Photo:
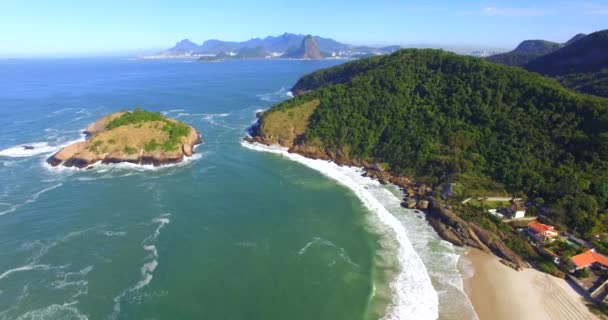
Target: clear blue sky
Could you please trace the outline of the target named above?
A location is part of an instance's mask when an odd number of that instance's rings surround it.
[[[354,44],[427,44],[508,47],[514,47],[520,40],[538,38],[563,42],[580,31],[585,33],[608,28],[608,0],[573,1],[547,0],[484,1],[358,0],[343,1],[329,0],[285,1],[265,0],[242,0],[222,1],[178,0],[168,1],[146,0],[0,0],[0,56],[84,54],[153,51],[169,47],[182,38],[188,38],[198,43],[210,38],[229,40],[243,40],[286,32],[315,34]]]

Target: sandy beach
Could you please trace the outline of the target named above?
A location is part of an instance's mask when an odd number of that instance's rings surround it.
[[[551,320],[565,319],[588,320],[597,319],[597,317],[588,311],[583,298],[564,280],[545,274],[533,269],[527,269],[518,272],[500,263],[497,257],[472,249],[467,256],[471,261],[475,269],[474,277],[466,280],[466,289],[480,320],[520,319]]]

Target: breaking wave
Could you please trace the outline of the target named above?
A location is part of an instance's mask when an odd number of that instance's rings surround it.
[[[0,151],[0,156],[7,157],[29,157],[43,154],[47,154],[57,150],[57,146],[51,146],[46,142],[33,142],[11,147]]]
[[[282,87],[278,90],[273,92],[261,94],[256,95],[259,99],[264,101],[271,102],[279,102],[284,100],[287,98],[293,97],[293,95],[291,91],[285,87]]]

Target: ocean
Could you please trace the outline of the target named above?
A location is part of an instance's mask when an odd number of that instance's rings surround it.
[[[0,319],[436,319],[477,319],[463,288],[463,280],[474,272],[463,255],[465,251],[441,240],[417,211],[400,208],[400,190],[363,177],[359,170],[290,154],[280,148],[248,144],[241,142],[256,113],[290,97],[289,89],[301,75],[345,62],[340,60],[308,61],[286,60],[230,61],[219,63],[198,63],[188,60],[144,60],[121,58],[0,60]],[[205,142],[196,148],[197,155],[180,164],[158,168],[129,165],[99,165],[91,170],[48,167],[44,160],[64,145],[83,139],[82,129],[105,114],[137,107],[160,112],[190,124],[200,131]]]

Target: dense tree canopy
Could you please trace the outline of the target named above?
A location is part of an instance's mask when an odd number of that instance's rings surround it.
[[[298,92],[310,92],[274,107],[281,110],[316,98],[320,101],[300,142],[321,141],[326,148],[339,149],[355,158],[387,163],[393,172],[411,175],[432,183],[455,181],[472,176],[498,183],[512,193],[525,193],[532,199],[541,197],[550,208],[555,221],[588,234],[601,230],[608,221],[605,216],[608,200],[608,100],[576,93],[564,88],[556,81],[518,68],[489,63],[481,59],[461,56],[439,50],[401,50],[393,55],[360,60],[304,76],[293,89]]]

